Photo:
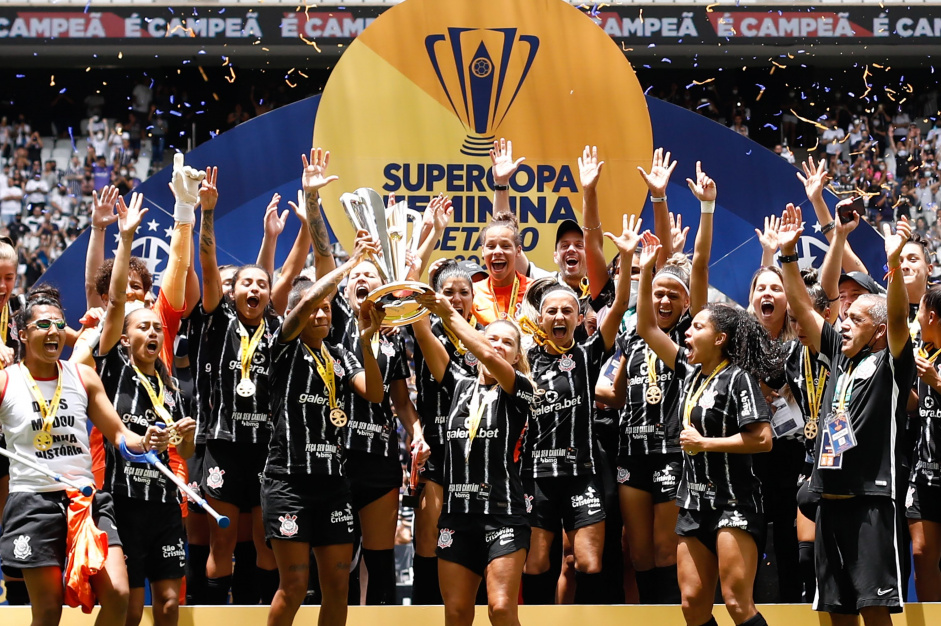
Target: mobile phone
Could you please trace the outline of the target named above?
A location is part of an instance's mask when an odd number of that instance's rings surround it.
[[[841,223],[845,224],[854,221],[854,212],[861,216],[864,214],[864,208],[863,198],[860,196],[854,198],[848,202],[846,201],[840,203],[837,208],[837,212]]]

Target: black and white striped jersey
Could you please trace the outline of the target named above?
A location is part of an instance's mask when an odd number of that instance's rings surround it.
[[[200,304],[200,314],[205,318],[202,322],[202,334],[198,357],[201,372],[210,376],[208,410],[205,422],[205,439],[267,444],[270,434],[269,373],[271,342],[281,324],[280,318],[272,314],[265,314],[266,327],[262,339],[253,353],[248,375],[254,386],[254,394],[245,398],[235,391],[241,379],[241,344],[240,325],[234,305],[224,297],[212,314],[206,314]],[[245,330],[250,338],[258,326],[245,326]]]
[[[153,403],[130,362],[127,349],[119,342],[106,355],[96,355],[96,365],[105,390],[122,422],[130,431],[143,436],[149,426],[164,423],[153,409]],[[112,443],[105,440],[105,473],[103,490],[117,496],[162,503],[179,502],[179,492],[176,486],[155,467],[147,463],[134,463],[126,461]],[[164,392],[164,405],[175,422],[184,418],[182,399],[178,391],[165,385]],[[142,374],[146,377],[155,393],[159,393],[158,377]],[[165,451],[158,456],[164,464],[169,466],[169,453]]]
[[[636,456],[677,453],[681,450],[679,445],[680,417],[679,409],[681,378],[648,347],[646,342],[633,330],[618,337],[618,344],[622,353],[626,380],[626,402],[620,413],[620,429],[619,456]],[[686,332],[691,324],[691,317],[684,313],[668,334],[677,345],[684,345]],[[648,394],[657,394],[648,390],[652,387],[659,389],[659,401],[655,403],[648,402]],[[649,362],[654,364],[656,384],[650,382]]]
[[[272,366],[269,378],[272,419],[272,433],[265,470],[265,475],[319,475],[344,476],[344,431],[348,426],[337,427],[331,423],[329,397],[326,385],[317,370],[317,364],[301,340],[297,338],[283,345],[276,338],[272,343]],[[355,356],[342,345],[325,345],[333,360],[336,394],[341,409],[348,413],[348,407],[342,399],[348,395],[351,379],[364,370]],[[313,350],[317,358],[321,358],[320,350]]]
[[[813,411],[811,407],[808,391],[809,386],[818,385],[821,377],[829,377],[829,357],[820,353],[814,353],[802,345],[799,340],[793,339],[786,344],[787,354],[784,371],[787,385],[804,418],[805,423],[817,418],[818,430],[818,437],[827,413],[821,399],[820,409],[817,415],[812,415]],[[815,443],[814,439],[804,439],[806,451],[809,455],[813,456]],[[810,369],[810,379],[805,371],[805,350],[807,352]],[[798,433],[798,437],[803,438],[803,433]]]
[[[423,436],[429,446],[443,445],[446,440],[446,425],[452,402],[450,389],[437,381],[432,374],[417,341],[415,341],[413,357],[416,376],[417,400],[417,411],[422,420]],[[478,359],[468,350],[462,355],[458,354],[457,348],[448,338],[441,321],[436,316],[430,326],[435,336],[446,348],[450,360],[448,366],[458,368],[459,374],[468,377],[476,376]]]
[[[682,508],[692,510],[710,510],[732,505],[759,513],[763,512],[761,484],[754,470],[752,454],[701,452],[694,455],[684,454],[684,466],[676,500]],[[757,381],[749,373],[734,365],[729,365],[719,372],[704,388],[691,412],[690,424],[706,437],[729,437],[741,433],[747,425],[758,422],[770,422],[769,409]],[[687,395],[696,392],[709,377],[710,373],[702,373],[701,366],[687,364],[685,350],[679,349],[674,371],[681,380],[679,408],[681,417]]]
[[[919,433],[915,449],[910,481],[915,484],[924,485],[932,487],[941,487],[941,450],[938,445],[938,439],[941,435],[941,394],[936,390],[919,378],[917,384],[919,399],[918,413]],[[934,362],[933,367],[938,368],[938,364]]]
[[[477,376],[469,378],[455,375],[455,368],[448,368],[442,384],[453,389],[451,410],[447,421],[444,474],[445,490],[444,512],[502,515],[524,515],[526,510],[520,471],[523,438],[535,398],[535,390],[529,379],[517,372],[514,393],[508,394],[498,384],[483,386]],[[482,406],[473,442],[470,440],[471,410]]]
[[[533,379],[542,391],[541,400],[534,406],[524,445],[523,471],[527,476],[542,477],[565,477],[594,474],[595,470],[592,413],[595,387],[605,356],[604,340],[600,333],[596,333],[581,343],[577,343],[566,354],[552,355],[542,346],[533,346],[528,353]]]
[[[197,432],[195,438],[195,444],[205,444],[207,425],[209,420],[211,391],[213,376],[212,368],[214,363],[207,362],[200,365],[199,354],[203,341],[204,326],[206,319],[200,302],[193,310],[188,320],[189,324],[187,350],[190,363],[189,367],[193,381],[194,390],[193,395],[193,416],[197,421]]]

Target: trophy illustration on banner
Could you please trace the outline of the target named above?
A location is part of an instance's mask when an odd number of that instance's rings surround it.
[[[496,136],[495,132],[506,116],[517,96],[531,68],[539,46],[539,39],[531,35],[517,35],[516,28],[490,29],[449,28],[447,34],[428,35],[425,40],[426,50],[437,77],[453,110],[466,129],[467,136],[461,147],[461,153],[472,156],[487,156]]]
[[[402,326],[411,324],[428,315],[429,311],[415,300],[414,295],[432,290],[422,282],[404,280],[408,272],[406,253],[416,254],[421,229],[422,217],[417,211],[408,208],[407,203],[403,201],[387,208],[378,192],[370,188],[360,188],[353,192],[341,195],[340,201],[355,231],[365,230],[381,245],[380,255],[371,255],[371,262],[375,265],[384,284],[367,295],[367,299],[383,309],[385,315],[382,326]]]

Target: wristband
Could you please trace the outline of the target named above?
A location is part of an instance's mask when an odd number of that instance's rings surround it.
[[[174,206],[174,211],[173,215],[174,221],[184,224],[195,224],[195,205],[177,201]]]
[[[494,184],[492,188],[496,191],[507,191],[509,190],[509,186],[507,185]]]
[[[651,195],[650,199],[652,203],[662,203],[667,201],[667,199],[666,195],[665,195],[661,197],[655,197]]]
[[[713,214],[715,210],[715,200],[711,201],[701,201],[701,214]]]
[[[821,234],[826,234],[832,230],[836,229],[836,220],[833,220],[821,228]]]
[[[799,255],[795,253],[791,255],[779,255],[779,260],[782,264],[787,263],[794,263],[799,261]]]
[[[93,225],[92,227],[94,230],[98,230],[102,232],[104,232],[108,229],[106,227],[96,226]]]
[[[593,227],[586,227],[588,226],[583,227],[583,230],[586,231],[590,231],[599,229],[603,226],[599,223],[597,226]]]

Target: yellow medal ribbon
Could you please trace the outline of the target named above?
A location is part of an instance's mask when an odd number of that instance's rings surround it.
[[[579,299],[584,299],[590,296],[590,289],[589,282],[587,276],[586,276],[581,279],[579,286],[580,286],[581,296],[580,294]]]
[[[514,310],[516,306],[520,284],[519,275],[514,269],[514,281],[506,312],[501,312],[497,299],[495,289],[493,285],[492,278],[488,278],[489,287],[493,298],[496,315],[496,319],[511,319],[510,312]]]
[[[647,348],[645,351],[645,359],[648,371],[648,381],[647,388],[645,392],[645,400],[650,404],[658,404],[662,399],[662,392],[658,384],[656,368],[657,357],[653,350]]]
[[[522,331],[532,336],[536,344],[543,347],[547,345],[551,347],[561,354],[565,354],[574,347],[575,343],[574,337],[570,345],[562,347],[559,346],[549,339],[547,333],[534,322],[524,315],[518,321]]]
[[[0,341],[5,346],[8,339],[9,323],[9,317],[10,313],[9,308],[9,303],[5,303],[0,314]]]
[[[378,357],[380,342],[379,333],[374,333],[370,339],[370,343],[372,351],[374,358],[378,359]]]
[[[253,355],[264,334],[265,328],[265,323],[263,319],[249,340],[247,329],[240,322],[240,340],[241,348],[240,352],[241,366],[241,375],[242,379],[246,379],[250,378],[249,374],[251,361]]]
[[[132,366],[141,384],[144,388],[158,417],[166,424],[170,434],[170,443],[177,447],[183,440],[182,436],[177,433],[175,429],[175,422],[172,417],[164,402],[165,394],[165,390],[163,382],[159,374],[156,376],[158,381],[158,390],[156,393],[148,378],[141,372],[137,366],[133,365]]]
[[[839,378],[837,382],[837,386],[834,401],[837,413],[846,413],[846,405],[852,392],[853,384],[852,374],[855,366],[851,363],[849,367]],[[872,356],[868,355],[860,364]]]
[[[43,421],[42,430],[34,436],[33,444],[39,450],[44,451],[51,448],[53,441],[50,434],[52,429],[54,420],[58,410],[63,388],[63,381],[61,364],[57,361],[57,385],[52,400],[47,404],[38,386],[25,365],[21,364],[24,377],[39,408]]]
[[[919,347],[918,352],[918,356],[927,359],[930,363],[934,363],[941,352],[941,349],[936,350],[930,357],[924,347]]]
[[[456,353],[460,356],[462,356],[467,352],[467,348],[465,347],[463,343],[447,326],[442,323],[442,327],[444,331],[446,336],[451,343],[455,348]]]
[[[818,420],[819,413],[828,376],[827,370],[822,370],[818,379],[814,383],[813,371],[808,347],[803,347],[803,353],[804,375],[809,403],[810,415],[810,419],[814,421]]]
[[[480,384],[479,381],[475,384],[474,395],[474,399],[471,404],[467,425],[468,431],[468,441],[465,453],[465,462],[469,461],[471,447],[477,434],[484,410],[490,404],[496,399],[499,392],[499,387],[497,386],[490,390],[481,398],[479,391]]]
[[[683,422],[685,427],[691,427],[691,415],[693,410],[698,402],[701,395],[708,386],[715,376],[729,365],[729,360],[723,360],[712,372],[706,380],[692,393],[688,392],[684,404]],[[701,378],[701,372],[697,379]],[[696,453],[690,453],[691,455]]]
[[[315,364],[318,373],[323,381],[328,393],[328,402],[330,410],[330,419],[333,424],[338,427],[346,426],[347,421],[347,417],[344,411],[339,408],[336,395],[336,382],[333,358],[328,351],[325,344],[321,344],[320,353],[321,357],[320,359],[310,347],[304,344],[305,349],[309,352]]]

